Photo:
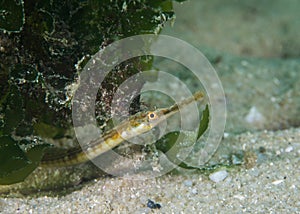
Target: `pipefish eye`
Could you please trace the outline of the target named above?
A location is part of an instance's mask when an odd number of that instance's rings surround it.
[[[156,113],[154,112],[149,112],[148,114],[148,118],[149,120],[153,120],[157,118],[158,117]]]

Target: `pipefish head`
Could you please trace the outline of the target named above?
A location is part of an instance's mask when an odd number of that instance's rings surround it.
[[[160,108],[153,111],[142,112],[138,113],[133,116],[126,122],[121,126],[120,125],[119,133],[121,133],[121,137],[126,138],[130,138],[146,132],[149,131],[171,116],[177,112],[182,108],[186,106],[194,101],[198,101],[203,99],[203,93],[199,92],[198,92],[193,95],[193,96],[186,99],[169,107],[170,108]]]
[[[156,126],[165,119],[162,109],[158,109],[154,111],[150,111],[142,112],[138,113],[133,116],[126,122],[121,126],[119,127],[122,128],[118,130],[122,137],[127,139],[149,131]]]

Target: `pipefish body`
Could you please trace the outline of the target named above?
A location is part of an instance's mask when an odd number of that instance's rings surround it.
[[[194,101],[202,100],[204,96],[202,92],[196,92],[193,96],[186,99],[177,104],[175,104],[168,108],[162,108],[152,111],[140,112],[130,117],[129,119],[122,122],[118,125],[112,129],[104,133],[100,138],[95,140],[84,146],[71,148],[60,152],[45,154],[41,162],[41,166],[48,167],[60,167],[74,165],[86,162],[87,161],[93,159],[102,154],[117,146],[123,142],[146,132],[157,126],[161,122],[168,118],[172,115],[179,111],[179,109],[186,106]]]

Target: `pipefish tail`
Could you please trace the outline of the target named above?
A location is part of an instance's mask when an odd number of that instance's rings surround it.
[[[179,109],[186,106],[194,101],[198,101],[203,100],[204,96],[202,92],[196,92],[194,95],[178,103],[173,105],[168,108],[162,108],[152,111],[140,112],[130,117],[129,119],[122,122],[112,129],[104,133],[102,136],[86,145],[81,147],[80,146],[68,149],[58,151],[54,153],[46,153],[43,158],[41,162],[41,166],[46,167],[60,167],[79,164],[95,158],[100,155],[117,146],[123,142],[123,141],[127,140],[151,130],[153,128],[172,115],[179,111]]]

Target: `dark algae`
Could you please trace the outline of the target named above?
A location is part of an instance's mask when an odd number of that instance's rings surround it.
[[[11,1],[5,0],[0,2],[0,91],[0,148],[1,160],[0,184],[7,184],[21,181],[36,168],[45,150],[54,142],[76,141],[72,127],[71,102],[81,69],[90,58],[94,54],[109,44],[119,39],[138,34],[153,33],[158,34],[165,23],[174,17],[171,0],[157,1],[145,1],[105,0],[93,1],[85,0],[81,1],[77,0],[66,1],[50,0],[41,1],[21,0]],[[109,112],[112,96],[120,84],[130,76],[151,67],[152,61],[151,57],[141,57],[131,59],[119,65],[111,71],[101,86],[96,102],[96,117],[98,125],[104,125],[110,117]],[[132,112],[137,112],[139,108],[139,101],[137,97],[132,107]],[[137,94],[142,84],[136,90]],[[10,154],[9,159],[6,154]]]

